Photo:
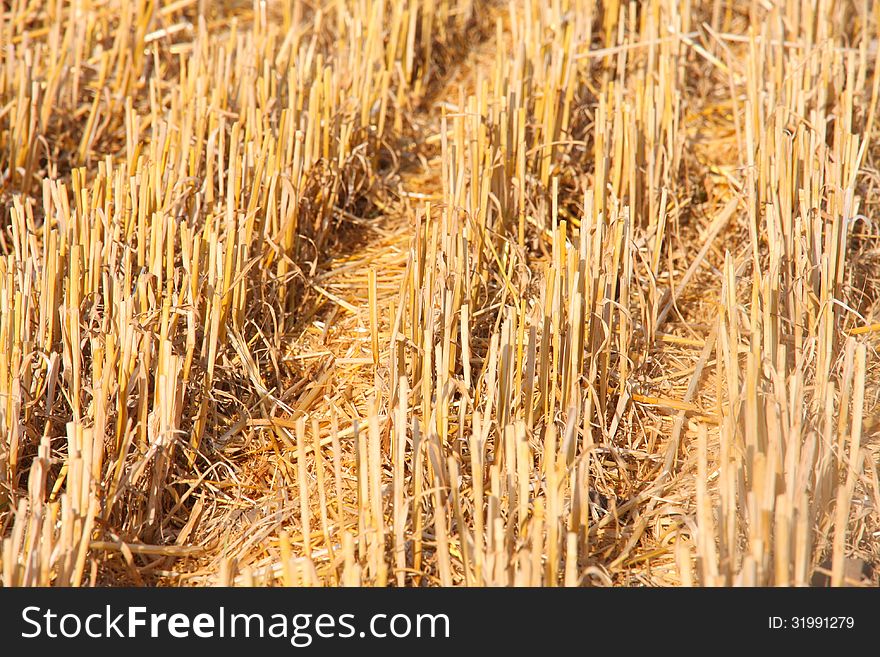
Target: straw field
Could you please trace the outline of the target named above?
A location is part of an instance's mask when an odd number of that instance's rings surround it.
[[[3,0],[0,15],[0,532],[3,586],[740,586],[877,585],[880,562],[880,302],[879,4],[868,0],[288,0]]]

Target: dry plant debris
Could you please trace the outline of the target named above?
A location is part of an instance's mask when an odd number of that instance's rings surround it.
[[[6,0],[0,11],[0,520],[3,585],[491,585],[876,585],[880,529],[880,371],[877,367],[880,188],[878,122],[880,4],[864,0],[511,1],[449,0],[228,1]]]

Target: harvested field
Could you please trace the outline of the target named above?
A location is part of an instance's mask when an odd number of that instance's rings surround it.
[[[880,4],[865,0],[643,0],[335,0],[135,0],[6,0],[0,9],[0,520],[3,586],[876,586],[880,580],[880,302],[880,47]]]

